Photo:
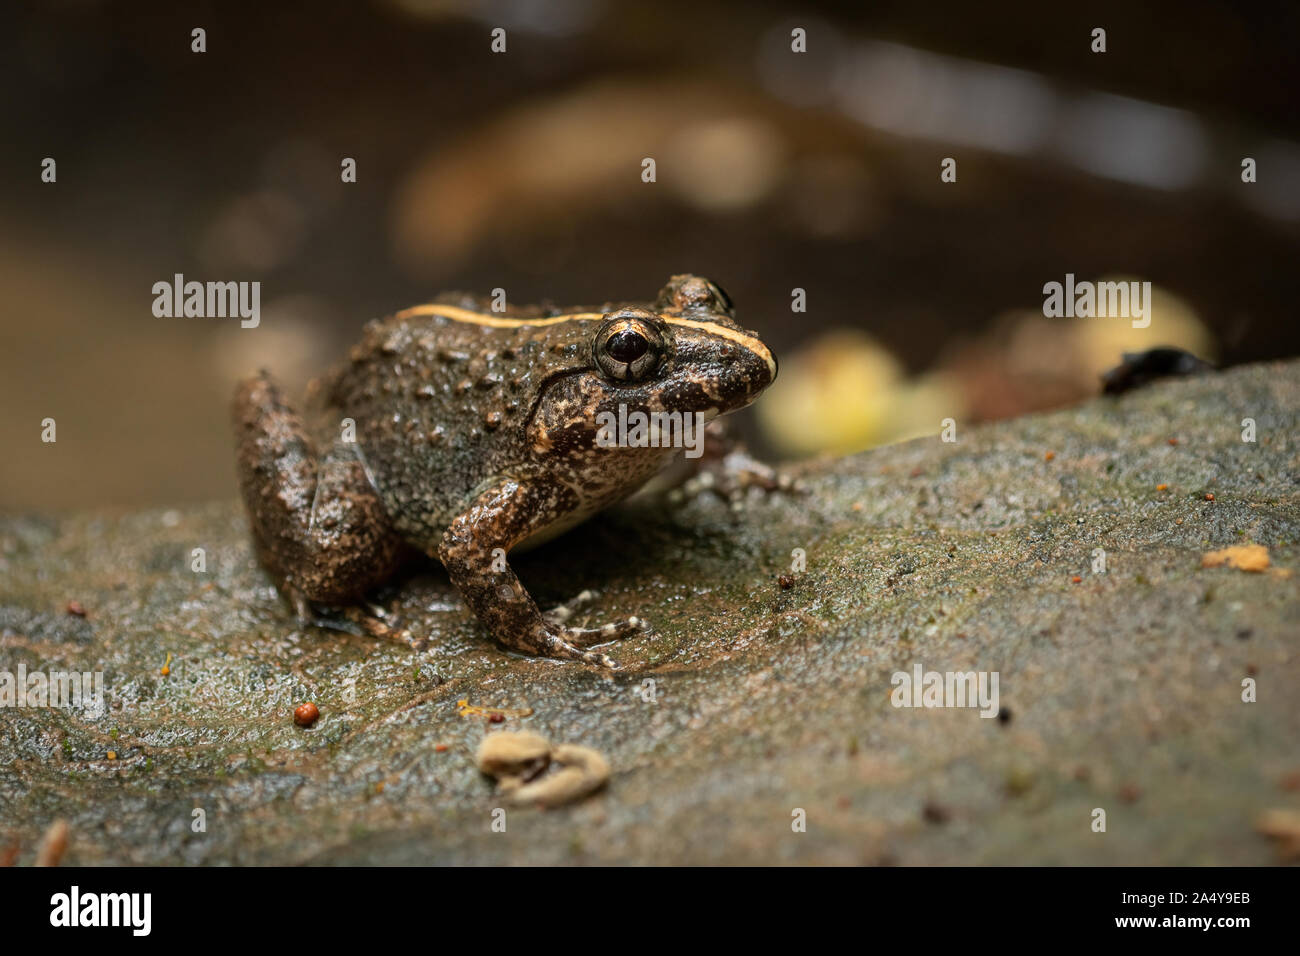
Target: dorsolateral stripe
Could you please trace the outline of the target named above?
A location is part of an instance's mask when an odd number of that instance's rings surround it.
[[[396,313],[396,318],[401,319],[419,316],[439,316],[455,321],[476,324],[496,328],[519,328],[529,326],[543,327],[569,321],[600,321],[606,316],[602,313],[572,313],[546,317],[508,317],[485,314],[449,305],[437,304],[426,304],[409,308]],[[668,325],[687,327],[730,340],[763,357],[775,377],[776,365],[770,351],[757,337],[748,335],[743,332],[713,323],[693,321],[660,313],[658,317]]]

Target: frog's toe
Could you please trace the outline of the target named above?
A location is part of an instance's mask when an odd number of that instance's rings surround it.
[[[619,670],[620,666],[611,658],[601,653],[585,649],[567,639],[576,633],[571,629],[565,629],[565,637],[552,637],[547,643],[545,650],[547,656],[558,659],[579,661],[610,670]]]
[[[719,459],[711,459],[699,466],[699,471],[670,494],[670,500],[677,504],[710,492],[735,506],[743,502],[754,488],[765,494],[775,493],[804,494],[807,490],[806,484],[792,475],[757,460],[742,451],[735,451]]]
[[[401,624],[399,620],[376,605],[368,605],[366,609],[355,607],[349,607],[342,612],[345,619],[359,626],[362,631],[371,636],[403,644],[413,651],[422,652],[428,648],[429,640],[427,636],[419,636]]]
[[[608,670],[621,670],[620,665],[611,658],[606,655],[592,651],[583,651],[580,658],[586,663],[602,667]]]
[[[601,627],[591,628],[568,628],[565,632],[566,639],[580,647],[590,647],[634,635],[648,630],[649,625],[644,619],[633,616],[623,620],[609,623]]]
[[[557,606],[544,613],[544,617],[550,622],[559,625],[563,624],[579,609],[592,601],[598,596],[596,591],[587,589],[565,603]]]

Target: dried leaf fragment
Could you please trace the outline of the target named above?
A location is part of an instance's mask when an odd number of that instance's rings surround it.
[[[1246,545],[1231,546],[1220,550],[1208,552],[1202,556],[1202,568],[1218,567],[1225,565],[1249,572],[1263,572],[1270,567],[1269,549],[1264,545],[1252,544]]]

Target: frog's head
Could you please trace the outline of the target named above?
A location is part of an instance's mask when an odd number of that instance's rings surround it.
[[[702,412],[708,419],[748,405],[776,378],[776,358],[755,333],[742,329],[735,320],[733,303],[720,286],[702,277],[687,274],[673,276],[659,293],[651,309],[628,307],[608,312],[597,327],[591,342],[592,365],[599,374],[594,386],[603,392],[601,407],[606,410],[621,404],[646,411]]]
[[[777,360],[756,334],[742,329],[733,318],[731,301],[719,287],[703,278],[688,275],[672,277],[650,308],[635,305],[613,308],[591,325],[586,366],[579,374],[567,376],[551,392],[552,401],[540,405],[541,421],[533,423],[559,445],[575,451],[607,446],[597,433],[610,422],[635,422],[636,414],[700,415],[703,422],[748,405],[776,378]]]

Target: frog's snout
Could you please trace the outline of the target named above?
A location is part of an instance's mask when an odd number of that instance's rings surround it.
[[[757,383],[757,387],[753,394],[756,395],[775,381],[778,371],[778,364],[775,354],[756,336],[751,336],[751,343],[746,350],[748,359],[747,363],[751,368],[751,378]]]
[[[775,380],[778,368],[776,359],[772,352],[755,335],[742,345],[729,351],[731,355],[723,354],[723,377],[729,381],[728,391],[738,400],[736,407],[742,407],[752,402]]]

